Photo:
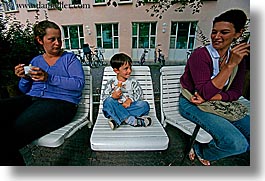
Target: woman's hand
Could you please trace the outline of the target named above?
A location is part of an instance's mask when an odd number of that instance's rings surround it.
[[[249,55],[250,51],[250,44],[246,43],[242,43],[237,45],[231,49],[231,54],[228,64],[235,66],[239,64],[243,59],[243,57]]]
[[[15,65],[14,71],[16,76],[20,77],[21,78],[26,78],[26,76],[24,70],[24,65],[26,64],[20,64],[16,66]]]
[[[32,80],[36,81],[40,81],[44,82],[47,81],[48,77],[48,73],[42,70],[41,68],[32,66],[29,72],[29,76],[30,76]]]
[[[190,102],[195,103],[193,104],[199,105],[203,103],[204,102],[206,101],[197,93],[199,92],[195,92],[193,97],[191,97]]]

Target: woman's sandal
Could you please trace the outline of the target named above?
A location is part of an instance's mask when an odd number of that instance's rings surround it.
[[[196,160],[195,159],[196,156],[200,162],[205,166],[210,166],[210,161],[203,159],[199,156],[195,154],[195,152],[193,148],[192,147],[189,153],[189,159],[192,161]]]

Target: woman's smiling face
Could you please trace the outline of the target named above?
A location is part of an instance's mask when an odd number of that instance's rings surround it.
[[[229,22],[225,22],[224,21],[220,22],[216,22],[213,27],[212,30],[211,35],[211,39],[213,47],[217,50],[227,50],[230,46],[234,39],[238,38],[241,34],[241,32],[239,32],[237,33],[235,29],[233,24]]]

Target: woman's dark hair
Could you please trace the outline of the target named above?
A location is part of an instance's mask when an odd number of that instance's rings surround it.
[[[60,27],[55,23],[47,20],[43,20],[45,21],[42,21],[34,25],[33,29],[34,35],[35,40],[34,38],[34,40],[37,46],[41,49],[43,49],[43,48],[38,42],[36,38],[39,37],[42,41],[43,39],[43,38],[46,34],[46,29],[49,28],[59,29],[60,31]]]
[[[110,61],[111,67],[114,69],[115,68],[119,69],[121,66],[127,63],[129,63],[130,67],[132,64],[132,60],[129,56],[124,53],[118,53],[114,55],[113,55]]]
[[[236,32],[240,32],[243,28],[244,29],[247,19],[247,17],[245,13],[241,10],[237,9],[231,9],[214,18],[213,25],[217,22],[229,22],[233,24],[236,31]]]

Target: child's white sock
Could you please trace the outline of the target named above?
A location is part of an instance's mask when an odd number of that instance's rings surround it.
[[[125,123],[133,126],[137,125],[137,119],[133,116],[129,116],[125,121]]]

